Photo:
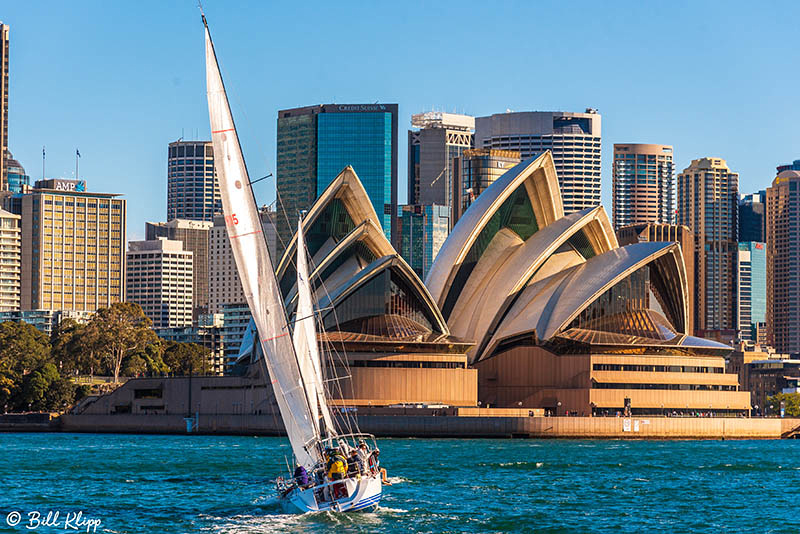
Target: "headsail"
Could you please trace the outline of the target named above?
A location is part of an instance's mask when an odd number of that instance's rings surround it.
[[[294,343],[304,381],[307,387],[307,394],[314,413],[321,413],[326,430],[329,435],[335,431],[325,395],[325,391],[320,357],[316,333],[316,320],[311,293],[307,257],[302,220],[298,221],[297,241],[297,279],[298,297],[294,333]]]
[[[209,31],[205,26],[207,91],[215,164],[219,180],[226,225],[242,286],[255,323],[274,391],[294,454],[298,462],[308,467],[321,460],[317,449],[306,450],[305,445],[319,438],[318,420],[308,402],[281,295],[263,235],[259,216]]]

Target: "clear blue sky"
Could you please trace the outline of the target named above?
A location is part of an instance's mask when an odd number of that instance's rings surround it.
[[[599,108],[603,122],[603,200],[610,211],[612,143],[635,142],[673,144],[679,171],[697,156],[722,156],[740,176],[740,191],[748,192],[769,186],[777,165],[800,157],[800,47],[797,36],[800,4],[785,1],[757,5],[750,2],[362,2],[241,2],[206,0],[205,5],[252,177],[274,172],[276,118],[278,109],[321,103],[399,102],[400,106],[400,199],[405,201],[406,135],[412,113],[433,109],[464,112],[478,116],[511,109],[581,111],[586,107]],[[0,19],[11,26],[10,149],[34,180],[41,177],[41,145],[47,145],[47,177],[72,177],[77,146],[81,152],[80,172],[90,190],[123,193],[128,201],[128,239],[142,238],[145,221],[166,218],[166,144],[178,138],[209,138],[205,93],[203,31],[195,1],[5,2],[0,12]],[[273,201],[273,178],[258,185],[259,202]]]

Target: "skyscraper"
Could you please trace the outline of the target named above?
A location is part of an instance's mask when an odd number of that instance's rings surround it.
[[[674,219],[674,209],[675,181],[672,146],[649,144],[614,144],[612,205],[614,227],[618,228],[633,224],[653,223],[670,224]]]
[[[454,225],[477,197],[498,178],[521,161],[519,152],[510,150],[484,149],[466,149],[460,157],[454,159],[454,195],[452,204],[453,214],[453,220],[450,224]]]
[[[586,113],[556,112],[511,112],[476,118],[475,147],[518,151],[523,160],[551,149],[557,172],[565,214],[599,205],[601,200],[601,116],[595,109],[587,108]]]
[[[738,246],[737,293],[737,323],[743,339],[757,341],[757,324],[766,322],[767,290],[766,245],[762,242],[740,242]]]
[[[678,177],[678,223],[689,227],[695,233],[695,280],[696,284],[695,303],[695,329],[700,335],[721,339],[735,334],[736,327],[736,298],[735,287],[738,246],[737,235],[738,175],[729,169],[725,160],[718,158],[702,158],[694,160]]]
[[[192,287],[193,293],[192,303],[194,307],[193,312],[194,319],[198,318],[200,314],[207,313],[209,302],[209,237],[213,222],[179,219],[174,219],[166,223],[162,222],[155,223],[151,222],[145,222],[145,239],[150,241],[162,238],[183,242],[183,249],[192,253],[193,273]]]
[[[222,211],[221,195],[214,167],[213,147],[211,141],[178,141],[169,143],[168,154],[167,183],[167,220],[180,219],[213,222],[213,215]]]
[[[459,157],[463,151],[472,147],[475,118],[470,116],[439,112],[428,112],[412,115],[412,126],[420,129],[408,131],[408,204],[433,205],[450,206],[455,193],[453,189],[453,159]]]
[[[7,311],[18,311],[20,307],[21,281],[21,237],[20,216],[4,210],[0,208],[0,312]]]
[[[739,240],[742,242],[760,242],[762,243],[766,241],[766,192],[762,190],[756,193],[741,196],[739,202]]]
[[[22,195],[22,283],[21,310],[58,310],[93,311],[124,300],[124,274],[126,215],[126,201],[115,194],[86,192],[83,180],[38,180],[30,194]]]
[[[8,115],[9,93],[9,26],[0,22],[0,191],[8,190],[7,175],[7,159],[11,157],[8,153]]]
[[[25,172],[25,170],[19,162],[14,159],[10,151],[6,153],[8,154],[6,169],[7,175],[7,190],[13,193],[20,193],[27,192],[30,184],[30,178]]]
[[[396,238],[393,222],[397,214],[398,174],[397,168],[398,104],[328,104],[279,111],[277,141],[277,185],[278,201],[276,205],[279,255],[283,251],[294,233],[299,212],[308,209],[316,198],[346,166],[351,165],[362,182],[379,217],[385,234]]]
[[[242,288],[224,220],[224,216],[219,215],[215,218],[214,225],[210,230],[208,273],[208,288],[209,314],[223,313],[223,308],[228,304],[242,305],[246,308],[246,299]],[[275,212],[263,206],[260,212],[262,230],[266,240],[270,256],[275,264],[280,260],[276,257],[277,241],[275,225]]]
[[[800,170],[785,170],[778,173],[771,186],[766,190],[767,222],[766,228],[767,250],[767,319],[768,341],[778,352],[791,353],[800,353],[800,308],[798,304],[800,300],[800,227],[797,222],[800,217]]]
[[[400,254],[410,265],[421,279],[424,279],[433,263],[439,250],[449,234],[450,224],[450,210],[448,206],[435,205],[407,205],[401,206],[398,221],[401,247]]]
[[[133,241],[128,244],[127,259],[127,293],[126,300],[140,305],[146,316],[152,320],[154,328],[172,328],[192,325],[193,308],[192,297],[192,252],[183,249],[183,243],[162,238],[152,240]]]

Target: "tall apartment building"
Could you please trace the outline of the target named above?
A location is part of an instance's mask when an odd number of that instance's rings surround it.
[[[139,304],[148,318],[152,319],[154,328],[170,328],[191,326],[193,306],[192,297],[192,251],[184,250],[182,242],[163,238],[153,240],[133,241],[128,244],[127,259],[127,301]]]
[[[0,312],[18,311],[20,307],[21,283],[21,217],[0,208]]]
[[[767,290],[766,244],[762,242],[739,242],[737,264],[737,326],[741,333],[742,339],[757,341],[758,324],[766,322]]]
[[[448,206],[435,205],[404,205],[400,207],[398,221],[398,232],[400,236],[400,254],[415,271],[420,278],[424,280],[450,230],[450,210]]]
[[[214,167],[213,144],[209,141],[178,141],[169,143],[168,152],[167,183],[167,220],[183,219],[212,222],[215,214],[222,211],[221,193]]]
[[[126,215],[126,201],[115,194],[86,192],[84,181],[51,179],[37,181],[30,194],[21,195],[22,233],[22,283],[21,310],[59,310],[92,311],[122,301],[125,295],[124,274]]]
[[[669,224],[674,221],[675,199],[675,179],[673,157],[673,147],[668,145],[646,144],[614,144],[612,206],[614,229],[630,225],[652,223]]]
[[[454,172],[452,159],[460,157],[463,151],[472,147],[475,124],[475,117],[441,112],[427,112],[412,115],[411,125],[419,130],[408,130],[408,205],[433,205],[450,206],[454,197],[453,184]]]
[[[210,232],[214,222],[180,219],[174,219],[166,223],[162,222],[145,222],[145,239],[150,241],[159,238],[163,238],[182,242],[184,250],[192,251],[193,270],[193,318],[197,319],[201,314],[207,313],[209,302],[209,250]]]
[[[509,150],[487,149],[466,149],[460,157],[454,159],[454,168],[453,187],[455,195],[452,204],[453,220],[450,224],[455,225],[458,220],[480,194],[498,178],[521,161],[520,152]]]
[[[276,204],[279,251],[280,255],[296,230],[296,223],[299,212],[310,208],[315,199],[346,166],[352,166],[365,188],[387,236],[396,238],[393,224],[397,214],[398,176],[398,152],[397,148],[398,128],[398,104],[328,104],[279,111],[277,130],[277,190],[278,200]]]
[[[601,203],[601,116],[595,109],[587,108],[586,113],[556,112],[511,112],[476,118],[475,137],[475,147],[519,151],[523,160],[551,149],[558,176],[565,215]]]
[[[766,192],[762,190],[756,193],[744,195],[740,196],[738,209],[739,217],[739,240],[742,242],[759,242],[764,243],[766,240]]]
[[[209,304],[209,314],[223,313],[223,309],[227,304],[246,305],[246,300],[237,269],[224,220],[224,216],[219,215],[214,219],[214,224],[210,231],[208,272]],[[275,266],[278,262],[277,253],[276,213],[265,206],[260,209],[260,215],[263,234],[267,242],[268,251]]]
[[[25,172],[25,170],[19,162],[14,159],[10,151],[6,154],[8,154],[6,169],[7,177],[7,190],[13,193],[27,193],[30,185],[30,178]]]
[[[689,314],[687,328],[688,332],[694,332],[695,302],[695,237],[693,233],[686,225],[647,223],[626,226],[615,230],[620,246],[643,242],[677,242],[680,246],[683,257],[687,280],[689,307]]]
[[[4,191],[8,190],[7,173],[7,161],[10,156],[8,153],[8,115],[9,93],[9,49],[10,35],[9,26],[0,22],[0,191]]]
[[[771,186],[766,191],[767,222],[766,227],[767,261],[767,321],[768,341],[778,352],[789,353],[800,353],[800,224],[800,170],[785,170],[778,173]]]
[[[700,335],[722,339],[736,332],[736,266],[738,251],[737,231],[738,227],[737,211],[738,203],[738,175],[729,169],[725,160],[718,158],[702,158],[694,160],[678,177],[677,223],[688,226],[695,233],[695,256],[696,282],[695,305],[695,329]]]

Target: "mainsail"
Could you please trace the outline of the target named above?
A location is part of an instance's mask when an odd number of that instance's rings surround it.
[[[313,413],[321,413],[328,434],[334,433],[334,428],[330,412],[327,405],[320,357],[316,334],[316,321],[310,286],[307,257],[302,220],[298,221],[297,241],[297,287],[298,295],[294,333],[294,343],[304,381],[309,402]]]
[[[319,438],[319,423],[315,409],[310,406],[278,285],[262,231],[259,215],[209,31],[205,24],[207,91],[215,164],[219,180],[226,226],[242,286],[255,323],[274,391],[293,451],[297,462],[309,468],[321,460],[319,451],[314,447],[305,447]]]

